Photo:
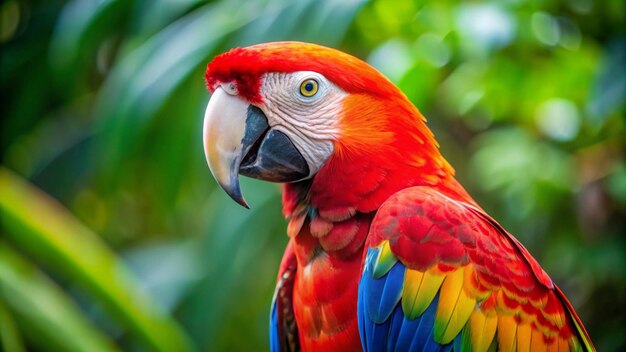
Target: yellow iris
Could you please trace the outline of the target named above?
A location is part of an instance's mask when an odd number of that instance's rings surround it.
[[[318,83],[316,80],[312,79],[308,79],[304,81],[303,81],[300,86],[300,94],[306,97],[310,97],[316,94],[318,90]]]

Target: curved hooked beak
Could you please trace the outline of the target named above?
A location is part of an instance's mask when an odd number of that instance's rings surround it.
[[[205,155],[211,171],[218,183],[231,198],[244,207],[249,208],[241,192],[238,176],[240,174],[250,177],[275,182],[291,182],[300,180],[309,176],[309,168],[305,159],[285,133],[271,128],[265,115],[258,107],[251,105],[237,96],[227,93],[219,86],[214,92],[206,109],[204,120],[203,137]]]

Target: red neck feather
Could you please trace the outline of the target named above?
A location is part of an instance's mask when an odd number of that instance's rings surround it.
[[[433,135],[425,124],[425,119],[400,91],[396,88],[394,93],[387,97],[376,97],[365,94],[353,94],[346,99],[340,127],[341,135],[335,145],[335,151],[332,157],[306,186],[300,183],[286,185],[283,199],[285,216],[289,216],[303,199],[323,217],[329,220],[339,220],[350,216],[356,212],[367,213],[378,209],[383,202],[393,194],[404,188],[421,185],[433,187],[453,198],[474,204],[472,199],[454,178],[454,170],[441,155]],[[302,187],[308,187],[307,198],[302,198]]]

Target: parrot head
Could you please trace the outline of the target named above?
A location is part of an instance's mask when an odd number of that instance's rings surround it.
[[[335,179],[339,178],[338,168],[366,177],[371,174],[389,178],[392,169],[412,168],[425,179],[443,177],[452,173],[451,168],[440,155],[432,134],[425,124],[425,119],[399,89],[379,72],[363,61],[340,51],[313,44],[297,42],[275,42],[233,49],[216,57],[208,64],[205,76],[207,85],[212,95],[205,112],[203,132],[204,150],[211,171],[222,188],[238,203],[247,207],[239,185],[239,175],[275,182],[290,183],[311,179],[331,168]],[[395,183],[408,183],[399,176]],[[342,184],[334,184],[331,189],[341,188]]]

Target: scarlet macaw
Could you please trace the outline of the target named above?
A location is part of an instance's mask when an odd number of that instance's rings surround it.
[[[205,79],[212,96],[206,110],[204,124],[204,147],[210,169],[220,185],[235,201],[247,207],[239,187],[238,174],[283,184],[283,212],[288,222],[289,241],[280,268],[271,311],[270,336],[272,351],[471,351],[594,351],[590,338],[570,303],[526,249],[481,209],[454,177],[453,169],[440,154],[437,143],[419,111],[395,85],[368,64],[348,54],[322,46],[296,42],[275,42],[233,49],[216,57],[208,64]]]

